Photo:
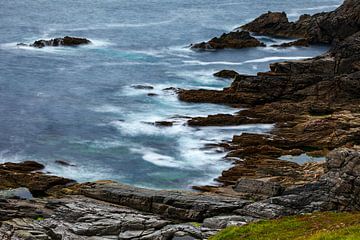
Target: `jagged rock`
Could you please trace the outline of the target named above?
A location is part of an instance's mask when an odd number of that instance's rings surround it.
[[[262,15],[250,23],[241,26],[242,29],[260,34],[282,37],[306,38],[311,43],[329,43],[341,41],[359,31],[360,31],[360,20],[358,16],[360,15],[360,6],[357,0],[346,0],[341,6],[334,11],[325,13],[316,14],[312,16],[308,15],[302,15],[297,22],[290,22],[284,12],[269,12]]]
[[[295,41],[279,44],[281,45],[273,45],[270,47],[277,47],[281,48],[292,47],[309,47],[310,45],[310,43],[308,39],[300,39]]]
[[[215,78],[216,77],[223,78],[227,78],[232,79],[236,77],[236,76],[240,74],[233,70],[221,70],[221,71],[214,73]]]
[[[266,45],[255,38],[251,36],[249,32],[243,31],[237,31],[235,32],[225,33],[218,38],[216,37],[207,42],[204,42],[196,44],[192,44],[191,47],[193,49],[208,50],[212,50],[228,48],[235,48],[237,49],[253,47],[265,46]]]
[[[90,40],[83,38],[71,37],[67,36],[63,38],[57,38],[49,40],[39,40],[35,41],[32,45],[31,43],[30,46],[38,48],[42,48],[48,46],[56,47],[59,46],[76,46],[90,44],[91,42]]]

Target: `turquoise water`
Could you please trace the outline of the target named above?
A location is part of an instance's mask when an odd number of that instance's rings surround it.
[[[269,10],[286,10],[293,19],[304,13],[333,10],[341,1],[330,0],[302,1],[301,6],[295,1],[249,1],[217,0],[209,2],[204,0],[188,1],[163,0],[141,1],[68,1],[26,1],[15,0],[0,2],[0,161],[15,161],[31,159],[44,163],[48,172],[82,181],[110,179],[141,186],[156,188],[186,189],[195,184],[208,184],[231,164],[223,160],[224,153],[204,148],[205,144],[231,139],[232,135],[244,132],[265,132],[271,130],[272,125],[251,125],[247,126],[191,128],[184,125],[188,116],[204,116],[217,113],[234,113],[238,110],[224,106],[207,104],[191,104],[179,102],[175,94],[162,89],[169,87],[218,89],[228,86],[230,82],[211,77],[215,71],[230,68],[245,74],[251,74],[266,70],[269,62],[315,56],[326,51],[327,47],[276,49],[271,47],[251,49],[201,53],[191,51],[186,47],[191,43],[206,40],[236,27]],[[30,43],[36,39],[59,37],[67,35],[89,38],[94,44],[77,48],[49,48],[37,49],[15,46],[20,42]],[[175,121],[174,127],[160,128],[148,123],[161,120]],[[131,88],[136,84],[152,85],[155,89],[145,90]],[[54,162],[59,159],[68,161],[76,166],[59,166]],[[262,38],[267,44],[286,41],[281,39]],[[153,98],[147,93],[157,93]]]

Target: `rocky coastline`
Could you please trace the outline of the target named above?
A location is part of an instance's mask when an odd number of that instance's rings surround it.
[[[174,239],[178,240],[197,239],[207,239],[221,229],[233,225],[239,226],[256,221],[319,211],[360,211],[360,16],[360,5],[358,0],[345,0],[341,7],[332,12],[301,16],[297,22],[289,22],[285,13],[266,13],[240,29],[203,43],[192,45],[192,48],[203,50],[220,50],[226,48],[261,47],[261,42],[256,39],[256,34],[296,38],[301,39],[278,47],[305,46],[313,44],[331,44],[330,50],[323,55],[310,59],[270,64],[270,72],[259,73],[255,76],[243,75],[231,70],[220,71],[215,76],[233,79],[231,86],[220,91],[210,90],[176,90],[180,100],[188,102],[204,102],[228,105],[245,109],[234,115],[220,114],[189,119],[188,126],[220,126],[265,123],[274,124],[274,129],[268,134],[245,134],[234,136],[232,140],[214,145],[227,151],[227,160],[233,162],[233,166],[218,177],[219,186],[195,186],[196,192],[155,190],[144,189],[110,181],[102,181],[78,184],[74,181],[40,172],[45,166],[33,161],[0,164],[0,239]],[[287,160],[283,156],[300,156],[305,159],[316,157],[325,161],[298,164]]]

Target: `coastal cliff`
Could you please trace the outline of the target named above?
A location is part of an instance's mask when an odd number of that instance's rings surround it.
[[[44,165],[31,161],[20,163],[5,163],[0,165],[0,239],[207,239],[223,228],[230,226],[241,226],[251,222],[319,211],[360,211],[360,205],[360,47],[360,5],[358,0],[346,0],[342,6],[332,12],[301,16],[297,22],[289,22],[285,13],[266,13],[248,24],[242,26],[242,30],[264,35],[301,38],[308,44],[332,44],[331,49],[323,55],[310,59],[270,64],[270,71],[251,76],[243,75],[232,71],[219,74],[220,78],[228,73],[234,78],[231,86],[220,91],[208,90],[178,90],[179,99],[188,102],[208,102],[246,108],[235,115],[218,114],[205,117],[194,117],[188,121],[188,126],[219,126],[264,123],[270,123],[276,125],[270,134],[243,134],[235,137],[230,141],[215,145],[228,151],[227,158],[235,164],[217,179],[220,186],[194,186],[200,192],[153,190],[145,189],[110,181],[102,181],[79,184],[69,179],[48,175],[42,172]],[[200,43],[199,48],[214,49],[252,47],[263,46],[260,41],[246,33],[226,34],[207,43]],[[302,156],[306,158],[312,156],[327,159],[323,162],[300,164],[284,160],[282,156]],[[54,43],[43,42],[40,47],[48,46]],[[237,38],[238,42],[234,43],[231,37]]]

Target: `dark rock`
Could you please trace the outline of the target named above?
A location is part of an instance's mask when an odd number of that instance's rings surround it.
[[[329,43],[341,41],[359,31],[360,31],[360,20],[358,17],[360,14],[360,6],[357,0],[347,0],[338,8],[331,12],[316,14],[312,16],[308,15],[302,15],[297,22],[289,22],[289,21],[285,13],[275,12],[269,12],[262,15],[253,21],[242,26],[242,29],[264,35],[268,35],[282,37],[288,37],[308,39],[310,43]]]
[[[75,166],[75,165],[65,160],[56,160],[55,163],[63,166]]]
[[[37,162],[33,161],[23,161],[25,162],[18,163],[14,163],[8,162],[0,165],[0,170],[4,170],[22,172],[28,172],[37,171],[41,170],[45,168],[45,166]]]
[[[156,121],[155,124],[155,126],[165,127],[169,127],[173,126],[173,122],[165,121]]]
[[[292,47],[309,47],[310,45],[310,43],[308,39],[300,39],[295,41],[279,44],[281,45],[273,45],[270,47],[277,47],[281,48]]]
[[[155,93],[148,93],[147,96],[154,97],[159,95]]]
[[[27,161],[22,163],[6,163],[0,165],[0,189],[8,189],[24,187],[29,189],[34,196],[45,195],[47,194],[47,191],[54,187],[59,186],[67,186],[65,185],[75,182],[72,180],[55,176],[46,175],[42,173],[38,172],[32,172],[34,171],[43,169],[45,167],[43,165],[32,161]]]
[[[207,42],[204,42],[196,44],[192,44],[191,47],[193,49],[208,50],[212,50],[228,48],[235,48],[237,49],[253,47],[265,46],[265,44],[260,42],[260,41],[250,35],[250,33],[245,31],[237,31],[235,32],[225,33],[218,38],[216,37]]]
[[[154,89],[154,87],[150,85],[132,85],[131,87],[135,89],[150,90]]]
[[[215,78],[216,77],[223,78],[227,78],[232,79],[236,77],[238,75],[239,75],[236,71],[230,70],[221,70],[221,71],[214,73]]]
[[[91,42],[90,40],[83,38],[71,37],[67,36],[63,38],[57,38],[49,40],[39,40],[35,41],[32,45],[31,43],[30,46],[38,48],[42,48],[48,46],[56,47],[59,46],[76,46],[90,44]]]

